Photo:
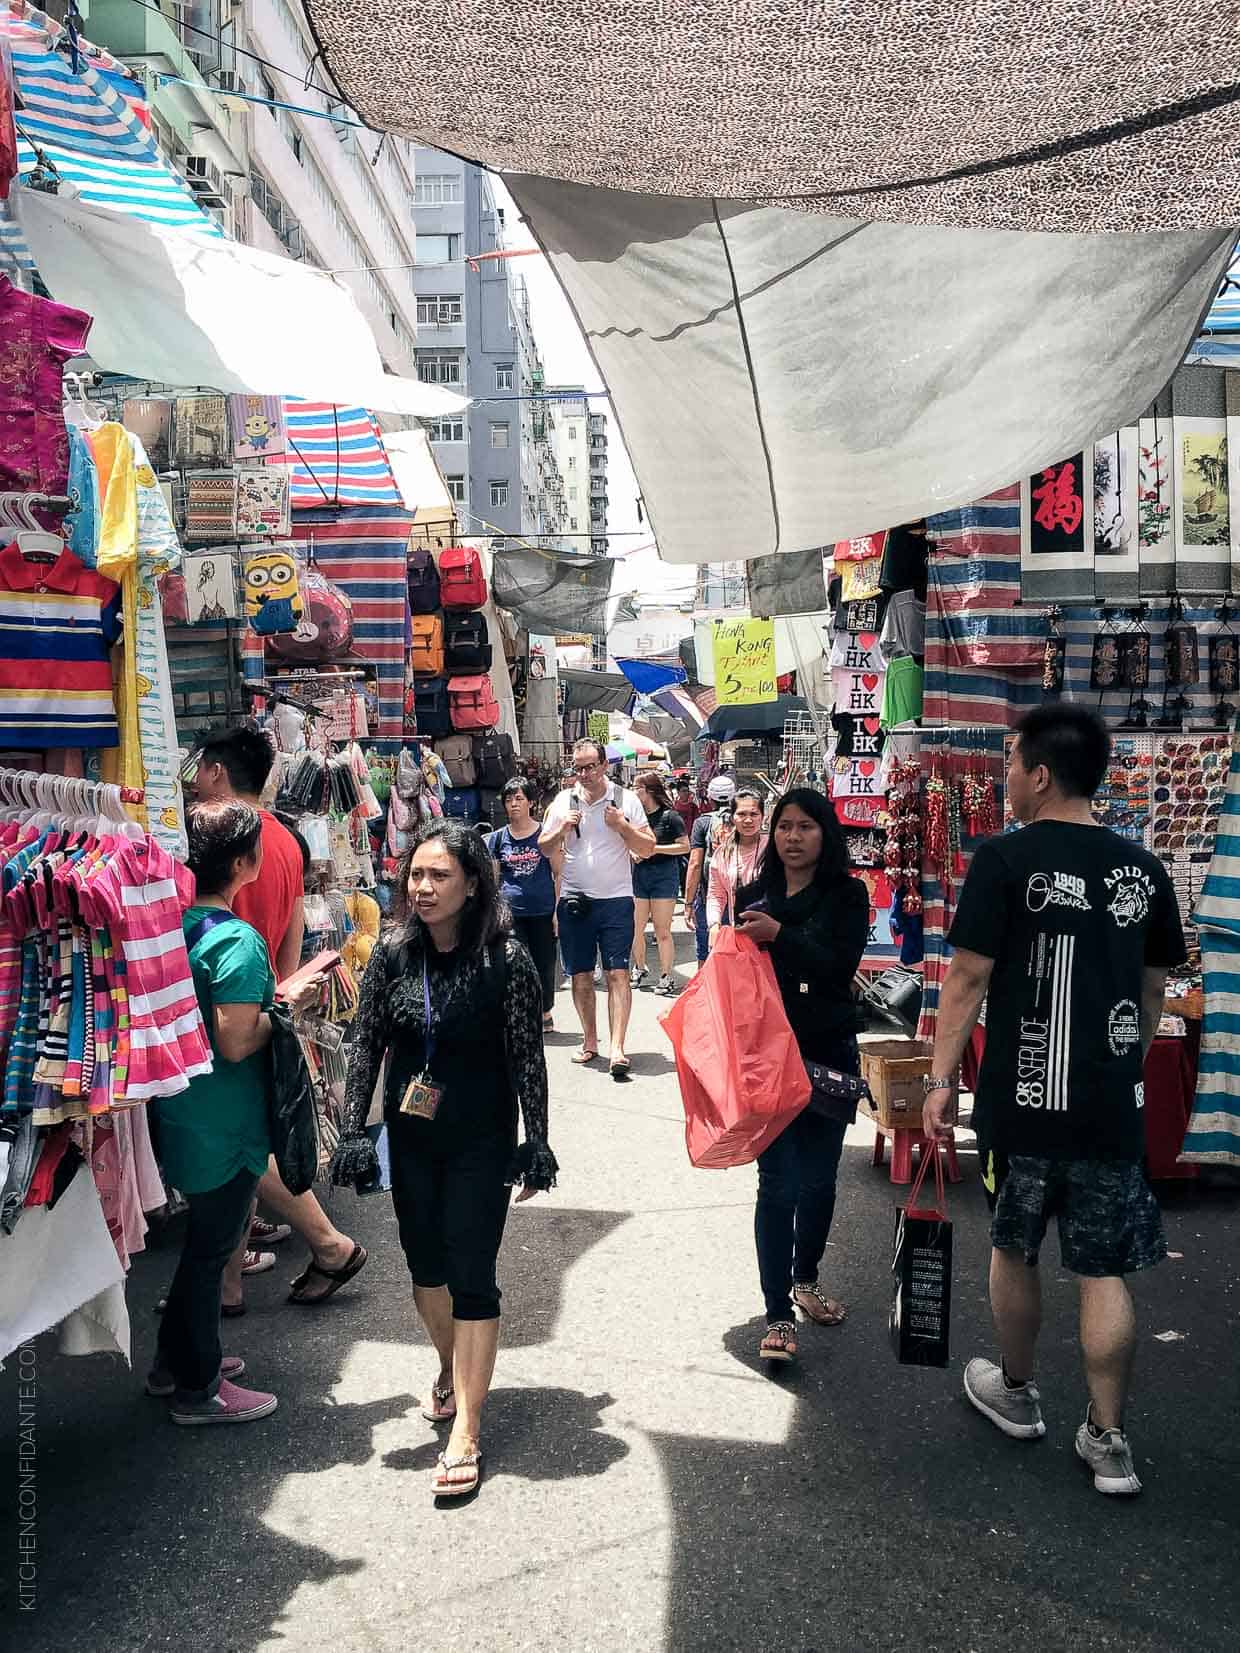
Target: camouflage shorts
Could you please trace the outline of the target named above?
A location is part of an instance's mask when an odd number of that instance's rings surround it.
[[[1090,1277],[1123,1276],[1152,1266],[1166,1258],[1166,1245],[1159,1206],[1140,1162],[1108,1160],[1065,1160],[1027,1156],[1011,1156],[985,1151],[981,1155],[992,1214],[991,1241],[997,1249],[1022,1251],[1027,1264],[1035,1265],[1050,1218],[1057,1217],[1062,1265],[1074,1274]]]

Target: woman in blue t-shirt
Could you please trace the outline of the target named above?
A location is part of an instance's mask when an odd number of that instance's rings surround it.
[[[505,784],[503,797],[509,825],[488,835],[487,844],[497,869],[501,895],[511,910],[516,936],[526,944],[538,971],[543,991],[543,1024],[545,1031],[553,1027],[553,1007],[556,984],[556,910],[562,855],[558,847],[548,855],[539,846],[540,825],[533,814],[528,782],[516,777]]]

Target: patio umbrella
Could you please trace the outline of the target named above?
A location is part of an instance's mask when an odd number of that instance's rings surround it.
[[[624,759],[635,759],[638,755],[634,746],[625,740],[616,740],[608,743],[606,747],[606,754],[608,761],[618,761]]]

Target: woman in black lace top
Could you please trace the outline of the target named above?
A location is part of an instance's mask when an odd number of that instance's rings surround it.
[[[518,1202],[554,1185],[557,1163],[547,1144],[547,1077],[543,1051],[541,984],[527,949],[509,933],[507,912],[498,898],[493,865],[481,836],[457,821],[440,819],[419,830],[396,882],[395,926],[376,946],[363,979],[346,1091],[347,1130],[333,1160],[333,1182],[358,1184],[373,1177],[376,1162],[364,1125],[381,1067],[387,1058],[384,1104],[390,1151],[393,1199],[418,1311],[439,1356],[440,1368],[424,1417],[453,1423],[432,1484],[436,1497],[459,1496],[474,1489],[480,1473],[480,1426],[497,1350],[500,1295],[495,1270],[513,1184],[521,1184]],[[518,1101],[526,1140],[517,1144]]]

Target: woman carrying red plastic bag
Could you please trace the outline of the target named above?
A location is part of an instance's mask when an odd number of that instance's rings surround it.
[[[738,933],[769,952],[784,1009],[801,1057],[848,1075],[859,1072],[852,984],[868,939],[869,901],[865,885],[850,875],[845,839],[829,801],[810,789],[793,789],[781,798],[773,813],[769,840],[756,881],[738,892],[736,903]],[[817,1325],[836,1325],[846,1317],[843,1305],[822,1293],[817,1280],[834,1213],[837,1172],[846,1130],[856,1106],[848,1103],[825,1114],[816,1107],[803,1109],[758,1154],[759,1180],[754,1230],[768,1327],[759,1349],[762,1359],[789,1361],[797,1352],[793,1305]]]

